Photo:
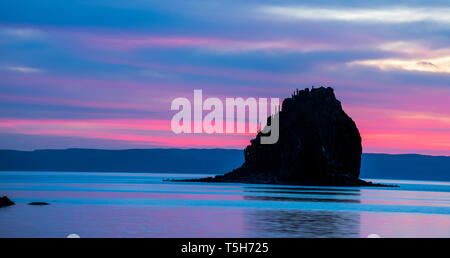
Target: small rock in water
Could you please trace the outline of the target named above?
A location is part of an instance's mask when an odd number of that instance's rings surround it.
[[[49,203],[43,202],[31,202],[27,204],[31,205],[49,205]]]
[[[4,196],[0,198],[0,207],[4,207],[14,205],[15,203],[11,201],[8,197]]]

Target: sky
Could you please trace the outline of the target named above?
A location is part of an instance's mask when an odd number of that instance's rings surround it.
[[[450,3],[446,1],[328,1],[255,1],[172,0],[168,1],[84,0],[43,0],[39,1],[1,0],[0,5],[0,149],[27,150],[57,148],[95,148],[110,149],[172,147],[193,148],[244,148],[253,136],[248,134],[221,135],[215,134],[173,134],[169,123],[176,112],[170,109],[171,101],[178,97],[193,98],[193,89],[202,89],[204,97],[283,98],[290,96],[294,90],[313,86],[331,86],[344,109],[355,121],[361,133],[364,152],[391,153],[413,153],[450,156]]]

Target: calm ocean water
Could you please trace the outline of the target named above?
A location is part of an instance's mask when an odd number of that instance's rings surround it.
[[[15,202],[14,206],[0,208],[0,237],[64,237],[74,233],[84,237],[366,237],[371,234],[377,234],[382,237],[450,237],[450,182],[372,180],[378,182],[399,184],[399,188],[357,187],[302,187],[298,186],[204,183],[163,182],[163,178],[189,178],[206,176],[187,174],[120,173],[43,172],[0,172],[0,195],[6,195]],[[31,206],[26,204],[33,201],[50,202],[48,206]]]

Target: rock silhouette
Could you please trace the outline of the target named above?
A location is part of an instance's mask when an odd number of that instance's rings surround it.
[[[43,202],[31,202],[27,204],[30,205],[37,205],[35,206],[42,205],[49,205],[49,203]]]
[[[4,207],[14,205],[15,203],[10,200],[7,196],[2,196],[4,197],[0,197],[0,207]]]
[[[343,111],[340,101],[336,99],[333,88],[318,87],[313,89],[297,90],[291,98],[284,99],[281,111],[275,115],[279,120],[279,141],[274,144],[260,144],[260,138],[263,134],[259,132],[255,139],[251,140],[251,144],[245,148],[245,162],[241,167],[221,176],[192,180],[196,181],[217,182],[232,182],[278,184],[313,185],[354,186],[374,184],[359,179],[362,152],[361,139],[356,123]],[[270,116],[267,123],[270,124]]]

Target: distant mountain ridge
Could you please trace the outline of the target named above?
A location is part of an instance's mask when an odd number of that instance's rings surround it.
[[[0,171],[69,171],[92,172],[135,172],[188,173],[226,173],[242,165],[244,161],[244,154],[242,150],[226,149],[139,149],[117,150],[83,149],[66,149],[62,150],[40,150],[30,151],[0,150]],[[450,156],[432,156],[413,154],[381,154],[363,153],[360,178],[406,179],[417,180],[429,180],[450,181]]]
[[[225,172],[234,167],[240,166],[243,160],[243,153],[241,150],[223,149],[138,149],[116,150],[86,149],[66,149],[64,150],[44,150],[26,151],[0,150],[0,170],[7,171],[75,171],[104,172],[108,171],[113,172],[163,172],[186,173],[218,173]]]
[[[435,156],[415,154],[371,154],[362,154],[361,173],[362,178],[400,179],[425,180],[450,181],[450,156]]]

